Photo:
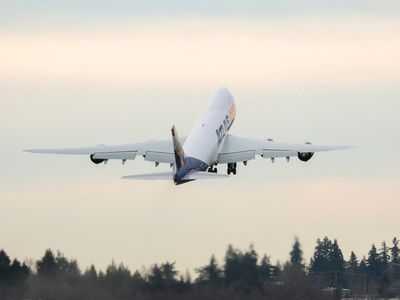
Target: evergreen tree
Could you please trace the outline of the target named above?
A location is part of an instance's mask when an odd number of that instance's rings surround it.
[[[345,268],[345,263],[341,249],[340,249],[336,239],[335,239],[332,245],[330,252],[329,259],[330,271],[341,272],[343,272]]]
[[[10,265],[11,261],[9,257],[4,250],[0,250],[0,282],[3,281],[9,280],[11,275]]]
[[[393,279],[400,279],[400,257],[399,240],[395,237],[394,237],[392,242],[393,244],[391,248],[390,247],[391,257],[392,275]]]
[[[185,276],[181,275],[177,283],[177,291],[183,293],[181,292],[186,292],[192,289],[192,283],[190,274],[188,270],[187,269]]]
[[[224,274],[224,278],[227,285],[231,284],[235,281],[240,279],[241,273],[241,262],[240,262],[242,254],[239,250],[235,250],[232,245],[229,245],[226,252],[225,257]]]
[[[295,265],[303,267],[303,252],[301,248],[301,245],[298,238],[296,237],[295,236],[295,241],[292,247],[292,249],[290,253],[290,261],[292,265]]]
[[[352,251],[351,250],[350,260],[349,258],[348,265],[348,269],[352,271],[352,272],[356,272],[357,268],[358,270],[359,265],[358,260],[356,254]]]
[[[30,269],[24,264],[26,263],[21,264],[17,259],[14,259],[10,266],[9,271],[10,269],[10,279],[14,281],[15,282],[20,282],[25,280],[29,277],[30,273]]]
[[[324,237],[324,239],[323,240],[317,239],[317,245],[316,245],[314,253],[310,263],[310,272],[313,273],[321,273],[325,272],[330,271],[331,264],[330,263],[332,246],[332,242],[330,241],[328,237]]]
[[[343,285],[345,284],[345,279],[343,274],[345,269],[345,263],[341,249],[340,249],[336,239],[332,242],[328,237],[324,237],[322,241],[319,238],[317,241],[317,245],[315,248],[314,254],[311,260],[310,267],[310,272],[313,277],[321,280],[326,285],[332,286]]]
[[[259,275],[261,280],[269,280],[271,277],[271,269],[270,260],[269,258],[265,253],[263,257],[261,260],[259,268]]]
[[[241,277],[242,281],[249,285],[257,285],[260,283],[259,272],[259,268],[257,264],[258,260],[258,255],[255,250],[253,245],[251,245],[248,250],[243,255],[241,259],[241,266],[242,272]]]
[[[366,293],[367,289],[367,277],[368,271],[367,260],[365,256],[364,255],[361,261],[360,260],[359,269],[359,273],[361,276],[360,278],[362,282],[362,287],[361,291],[362,293]]]
[[[247,251],[243,253],[239,250],[235,250],[231,245],[229,245],[225,256],[224,275],[225,283],[229,285],[237,281],[245,284],[248,286],[257,286],[260,282],[258,260],[258,255],[254,249],[255,248],[251,245]]]
[[[381,277],[379,280],[379,291],[381,295],[385,298],[388,298],[390,284],[389,271],[390,255],[389,253],[390,251],[387,246],[385,242],[382,242],[382,244],[379,255],[380,257],[380,267]]]
[[[400,264],[400,256],[399,241],[395,236],[392,241],[393,245],[390,249],[391,255],[391,262],[394,264]]]
[[[382,245],[380,253],[381,271],[383,272],[387,272],[389,266],[390,260],[390,256],[389,251],[390,251],[387,246],[385,242],[382,242]]]
[[[132,276],[132,282],[133,288],[139,291],[142,291],[144,288],[146,284],[146,280],[145,279],[139,271],[135,271]]]
[[[367,271],[368,275],[376,278],[380,277],[382,272],[381,271],[381,264],[380,257],[374,244],[373,243],[370,252],[369,250],[367,261]]]
[[[55,259],[57,267],[57,271],[59,275],[61,275],[70,279],[75,278],[79,276],[81,272],[80,271],[77,261],[72,259],[70,260],[65,257],[64,254],[59,251],[58,251]]]
[[[90,268],[87,269],[84,274],[84,277],[89,280],[96,281],[98,277],[96,269],[93,264],[92,266],[91,264]]]
[[[360,274],[366,274],[367,272],[367,260],[365,256],[364,256],[359,265],[359,270]]]
[[[271,271],[270,274],[271,279],[276,279],[281,275],[283,268],[280,262],[281,261],[277,261],[275,265],[271,265],[270,268]]]
[[[163,275],[162,270],[156,263],[151,269],[150,273],[148,276],[147,280],[150,292],[151,291],[160,291],[165,289],[165,285]]]
[[[214,255],[212,255],[210,259],[209,264],[196,270],[196,271],[199,275],[196,282],[209,284],[214,286],[218,286],[221,284],[222,280],[222,271],[219,267],[216,259]]]
[[[164,284],[167,289],[176,287],[177,281],[176,277],[178,273],[176,269],[175,268],[175,262],[173,263],[166,262],[162,264],[161,263],[161,268]]]
[[[55,256],[54,256],[53,252],[49,249],[47,249],[42,259],[37,262],[36,265],[38,275],[46,277],[56,275],[58,272],[58,267]]]
[[[333,243],[332,244],[332,248],[330,252],[329,262],[330,266],[330,270],[328,271],[332,271],[334,276],[334,285],[336,288],[339,287],[343,287],[345,284],[344,269],[345,271],[345,263],[341,249],[340,249],[336,239],[335,239]]]
[[[128,284],[131,278],[131,274],[129,269],[125,266],[122,263],[117,266],[113,260],[112,263],[107,267],[105,275],[105,279],[109,285],[112,289],[117,289],[121,288],[124,284]]]
[[[356,255],[352,250],[351,253],[349,260],[346,264],[346,279],[348,288],[350,288],[354,293],[357,288],[360,290],[361,283],[360,279],[359,268],[359,263]]]

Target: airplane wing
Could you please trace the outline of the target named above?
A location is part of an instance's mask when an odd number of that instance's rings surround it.
[[[134,160],[137,155],[142,155],[146,161],[162,163],[174,163],[174,155],[172,141],[170,140],[152,140],[141,143],[118,145],[100,145],[92,147],[67,148],[51,149],[33,149],[25,150],[23,151],[34,153],[54,154],[75,155],[89,155],[93,162],[98,163],[109,159],[128,160]]]
[[[222,148],[217,159],[219,163],[230,163],[246,161],[255,159],[256,155],[259,155],[264,158],[268,158],[289,157],[296,156],[303,160],[308,160],[314,152],[337,150],[342,150],[352,148],[354,146],[344,145],[316,145],[309,143],[299,144],[281,143],[266,139],[264,140],[238,137],[230,134],[227,134]]]

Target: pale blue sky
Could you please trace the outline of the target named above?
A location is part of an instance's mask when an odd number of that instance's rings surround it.
[[[243,249],[253,242],[260,253],[267,251],[274,259],[286,260],[294,236],[298,235],[304,245],[306,258],[311,256],[316,238],[326,235],[339,239],[346,256],[354,249],[359,255],[367,253],[371,244],[400,234],[397,228],[400,190],[400,158],[397,154],[400,144],[400,26],[398,1],[219,1],[207,2],[171,1],[0,1],[0,127],[2,166],[0,170],[0,247],[21,259],[28,256],[39,257],[47,246],[64,251],[68,256],[76,257],[84,267],[91,263],[103,268],[113,258],[126,263],[133,269],[164,260],[178,261],[179,269],[193,268],[206,262],[211,253],[221,258],[229,242]],[[111,162],[105,166],[91,164],[88,157],[61,157],[32,155],[20,151],[24,148],[122,143],[169,137],[170,127],[175,123],[181,136],[186,135],[211,95],[221,85],[226,85],[235,97],[238,110],[232,133],[252,137],[271,137],[278,141],[356,144],[356,150],[316,155],[307,165],[295,159],[289,164],[280,159],[273,165],[267,160],[258,159],[239,169],[236,178],[217,182],[195,182],[178,188],[169,183],[124,182],[118,179],[123,175],[155,171],[154,166],[139,159],[122,167],[120,162]]]
[[[380,14],[391,14],[400,8],[398,1],[394,0],[375,1],[373,0],[353,0],[323,1],[313,0],[305,1],[293,0],[273,1],[269,0],[265,1],[260,0],[254,1],[228,0],[206,1],[196,1],[174,0],[165,1],[161,0],[149,1],[136,1],[118,0],[114,1],[104,0],[91,0],[81,1],[77,0],[63,1],[45,1],[41,0],[33,2],[26,0],[16,0],[11,2],[5,1],[0,1],[2,15],[16,16],[22,13],[29,15],[36,14],[42,15],[62,13],[70,13],[83,14],[87,16],[94,15],[103,15],[107,16],[118,15],[131,15],[151,13],[165,13],[169,14],[184,13],[213,14],[257,14],[274,15],[282,13],[334,13],[357,14],[363,13]]]
[[[168,1],[159,0],[155,1],[135,1],[119,0],[115,1],[105,0],[88,0],[84,1],[76,0],[67,1],[63,0],[56,1],[46,0],[33,1],[25,0],[17,0],[15,1],[0,1],[0,24],[3,28],[28,30],[36,27],[57,26],[66,26],[70,27],[89,26],[93,25],[94,20],[118,20],[129,19],[146,16],[152,18],[155,23],[159,17],[175,17],[181,15],[195,15],[205,17],[209,16],[227,17],[272,18],[302,16],[306,15],[320,17],[334,16],[336,19],[367,15],[386,17],[396,17],[400,12],[400,3],[396,0],[377,1],[373,0],[351,0],[329,1],[312,0],[306,1],[293,0],[275,1],[267,0],[248,1],[236,0],[199,1],[174,0]]]

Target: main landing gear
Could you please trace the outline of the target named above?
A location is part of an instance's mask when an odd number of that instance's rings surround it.
[[[217,169],[218,170],[215,166],[214,168],[214,165],[211,165],[208,169],[207,171],[211,173],[217,173]]]
[[[228,163],[227,166],[228,164],[227,173],[228,175],[232,173],[235,175],[236,175],[236,171],[237,163]]]

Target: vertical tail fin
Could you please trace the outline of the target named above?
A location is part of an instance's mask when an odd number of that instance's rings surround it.
[[[184,160],[185,156],[184,151],[182,147],[181,142],[179,138],[178,134],[174,125],[171,130],[173,143],[175,159],[175,168],[176,168],[175,172],[179,171],[184,165]]]

